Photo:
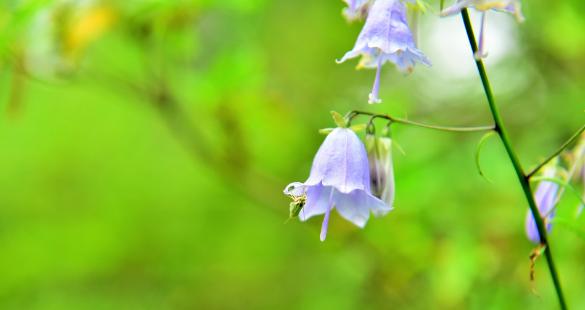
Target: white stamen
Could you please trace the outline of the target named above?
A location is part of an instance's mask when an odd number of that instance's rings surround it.
[[[486,18],[487,11],[482,13],[481,24],[480,32],[479,37],[479,42],[478,49],[475,53],[474,56],[476,60],[480,60],[483,58],[487,57],[487,53],[485,50],[485,43],[484,45]]]
[[[331,211],[333,207],[332,198],[334,190],[335,189],[331,188],[331,191],[328,204],[328,207],[323,220],[320,235],[320,239],[322,242],[326,239],[328,227],[328,224],[330,216]]]
[[[369,95],[368,103],[371,104],[377,103],[381,103],[383,101],[377,96],[379,96],[380,76],[382,64],[381,60],[381,56],[378,61],[378,64],[376,72],[375,80],[373,86],[372,91]]]

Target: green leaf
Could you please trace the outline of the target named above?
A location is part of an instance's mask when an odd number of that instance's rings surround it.
[[[402,153],[403,156],[406,156],[406,154],[404,150],[398,143],[394,138],[392,141],[393,142],[392,145],[401,153]]]
[[[347,127],[347,122],[345,118],[339,113],[335,111],[332,111],[330,112],[332,116],[334,121],[338,127],[345,128]]]
[[[330,133],[335,129],[333,128],[321,128],[323,129],[319,129],[319,133],[324,135],[328,135]]]
[[[475,156],[475,163],[479,173],[484,179],[491,183],[493,182],[484,174],[484,173],[481,167],[480,158],[481,150],[483,146],[489,138],[495,134],[495,131],[490,131],[485,134],[484,134],[480,140],[476,149]]]
[[[352,130],[357,133],[358,132],[360,132],[366,129],[367,125],[365,124],[356,124],[358,125],[353,125],[349,128]]]

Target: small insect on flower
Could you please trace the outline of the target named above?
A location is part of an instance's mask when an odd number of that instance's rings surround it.
[[[287,221],[298,217],[301,212],[306,204],[306,194],[300,189],[296,187],[302,184],[295,182],[286,187],[283,192],[292,200],[289,206],[289,217]]]
[[[306,203],[306,195],[302,195],[304,196],[297,196],[299,197],[291,196],[290,196],[293,201],[290,203],[290,207],[289,212],[290,210],[289,218],[296,218],[302,210]]]

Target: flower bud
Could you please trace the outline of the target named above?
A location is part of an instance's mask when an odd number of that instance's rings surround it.
[[[395,191],[394,176],[391,149],[392,140],[389,135],[376,136],[372,133],[366,134],[365,143],[368,156],[370,171],[370,185],[372,194],[382,200],[387,206],[392,207],[394,201]]]

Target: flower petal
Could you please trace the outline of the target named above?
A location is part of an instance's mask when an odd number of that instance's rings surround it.
[[[357,190],[349,194],[345,193],[336,193],[334,200],[335,206],[338,212],[342,217],[351,222],[357,226],[363,228],[367,222],[369,218],[369,209],[365,205],[365,196],[361,194],[362,191]]]
[[[353,131],[347,128],[335,128],[327,137],[319,149],[313,161],[310,175],[305,184],[310,186],[321,183],[325,186],[331,186],[340,191],[346,193],[356,189],[367,190],[369,193],[370,187],[369,172],[367,156],[364,145]]]
[[[306,189],[304,184],[300,182],[293,182],[286,186],[286,188],[282,192],[286,195],[294,196],[296,197],[304,195]]]
[[[392,209],[390,207],[385,205],[384,202],[368,193],[360,190],[356,190],[350,193],[334,193],[334,201],[335,207],[340,215],[362,229],[368,221],[371,211],[376,215],[384,215]]]
[[[308,186],[306,192],[306,204],[300,212],[299,217],[301,221],[305,221],[310,218],[314,216],[326,213],[329,206],[329,198],[333,189],[330,187],[326,187],[320,184],[314,186]]]

